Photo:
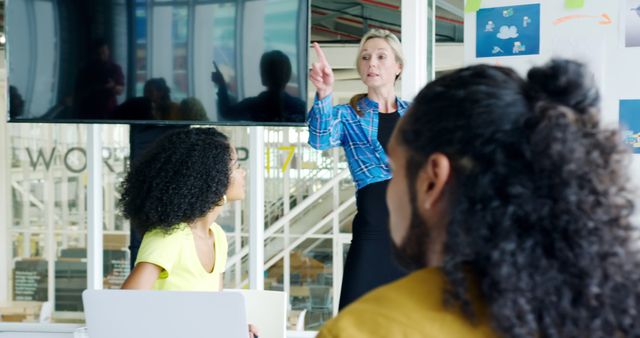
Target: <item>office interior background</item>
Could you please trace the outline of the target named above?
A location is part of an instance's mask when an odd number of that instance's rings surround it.
[[[84,124],[38,124],[5,122],[7,101],[6,64],[3,56],[0,60],[0,110],[3,116],[0,122],[0,179],[3,196],[0,200],[0,239],[0,320],[4,322],[37,322],[44,304],[52,309],[51,323],[83,323],[82,293],[88,282],[87,262],[91,260],[87,235],[89,182],[87,144],[90,125]],[[316,330],[336,313],[344,258],[349,247],[352,220],[355,214],[355,191],[342,150],[316,151],[307,146],[308,135],[305,127],[265,127],[264,132],[264,174],[264,289],[285,291],[289,296],[289,329]],[[197,56],[197,46],[182,38],[179,31],[171,30],[171,22],[181,21],[216,20],[231,32],[242,18],[236,17],[235,2],[190,0],[176,1],[147,0],[136,2],[135,15],[137,23],[148,24],[147,35],[136,40],[143,48],[133,52],[145,62],[138,62],[134,74],[124,74],[136,78],[136,93],[141,95],[144,82],[158,73],[174,75],[168,81],[174,102],[178,102],[196,90],[183,81],[186,59]],[[338,103],[347,102],[351,96],[364,90],[354,65],[359,39],[369,28],[383,28],[401,36],[401,1],[357,1],[350,5],[335,0],[312,0],[310,4],[310,40],[322,42],[336,75],[335,98]],[[130,226],[117,209],[119,194],[118,187],[129,164],[129,125],[101,125],[103,218],[102,223],[103,288],[119,288],[130,271],[129,237]],[[446,71],[462,65],[462,0],[428,1],[423,18],[436,28],[432,37],[423,36],[431,52],[448,54],[436,71]],[[218,222],[228,234],[229,258],[224,284],[230,288],[249,288],[249,199],[227,206]],[[28,30],[53,30],[57,19],[53,0],[26,1],[34,18]],[[248,127],[219,126],[237,147],[239,158],[251,175],[248,162],[254,154],[250,151]],[[172,39],[173,61],[161,64],[168,69],[158,69],[151,55],[142,55],[144,44],[169,37]],[[55,40],[35,41],[40,51],[55,50]],[[33,64],[38,71],[54,73],[55,64]],[[278,35],[278,25],[275,20],[264,34]],[[4,36],[4,1],[0,1],[2,30]],[[113,57],[116,62],[128,57],[114,50]],[[29,31],[16,33],[29,38]],[[295,9],[283,7],[279,11],[287,12]],[[430,54],[427,61],[431,65],[434,59]],[[315,93],[308,92],[310,103]],[[124,6],[113,10],[126,10]]]
[[[352,220],[355,214],[355,191],[342,150],[316,151],[307,146],[307,132],[305,127],[265,127],[262,135],[263,151],[257,154],[251,151],[250,127],[219,127],[238,148],[239,159],[248,171],[246,176],[256,175],[249,164],[254,156],[262,156],[263,164],[259,169],[263,177],[264,225],[260,271],[251,271],[250,228],[250,199],[227,206],[218,222],[228,234],[229,258],[224,284],[231,289],[251,287],[250,275],[259,273],[262,289],[285,291],[288,295],[288,330],[316,330],[337,312],[343,262],[350,244]],[[0,320],[4,322],[38,322],[44,303],[52,308],[52,323],[83,323],[82,294],[88,283],[88,262],[92,261],[92,251],[88,249],[88,186],[89,182],[87,141],[91,134],[88,124],[49,124],[7,123],[3,117],[0,121],[0,278]],[[365,90],[355,69],[354,61],[360,37],[370,28],[383,28],[402,36],[402,7],[408,0],[364,0],[349,2],[337,0],[310,0],[310,41],[320,42],[336,74],[334,103],[346,103],[352,96]],[[135,16],[140,22],[167,20],[166,24],[149,26],[148,35],[136,42],[142,45],[170,36],[174,62],[165,63],[167,69],[152,69],[151,55],[135,54],[142,60],[132,76],[140,80],[136,90],[140,92],[145,81],[158,73],[175,75],[168,82],[175,102],[198,90],[179,80],[188,69],[179,67],[197,53],[197,47],[170,30],[172,21],[210,20],[203,13],[209,13],[231,30],[243,20],[235,16],[234,1],[174,0],[136,1]],[[118,188],[129,163],[129,125],[100,125],[102,169],[102,279],[100,283],[103,288],[119,288],[129,272],[129,224],[117,210]],[[572,39],[602,41],[602,49],[590,49],[589,45],[571,44],[559,56],[579,57],[589,53],[597,76],[610,82],[602,81],[606,122],[618,123],[618,99],[640,98],[636,84],[613,86],[614,78],[639,77],[636,69],[610,70],[604,64],[628,65],[640,53],[608,38],[624,29],[622,18],[631,0],[613,1],[607,5],[588,1],[584,10],[590,13],[607,12],[613,23],[609,26],[595,22],[592,27],[608,30],[594,35],[590,29],[576,34],[587,22],[580,22],[570,34],[556,34],[553,43],[541,45],[540,55],[550,56],[553,49]],[[470,23],[464,0],[424,0],[426,10],[418,15],[426,24],[428,33],[420,37],[428,47],[424,59],[411,61],[426,66],[428,80],[471,62],[477,62],[475,35],[472,47],[462,39],[476,29],[475,17]],[[39,25],[55,23],[54,0],[33,0],[31,9]],[[562,17],[566,9],[561,0],[542,0],[545,17]],[[0,112],[6,117],[6,67],[4,56],[0,58]],[[533,65],[531,59],[516,55],[513,59],[500,58],[494,62],[522,69]],[[634,150],[640,147],[640,129],[626,134]],[[53,72],[53,64],[37,64],[34,69]],[[483,1],[483,6],[501,6],[500,1]],[[4,32],[4,13],[0,13],[0,32]],[[268,34],[279,34],[275,22]],[[313,98],[313,86],[309,85],[309,103]],[[640,170],[637,154],[632,167]],[[508,3],[525,4],[535,2],[515,0]],[[45,47],[54,41],[36,41]],[[115,53],[115,59],[128,57]],[[397,92],[404,93],[400,82]],[[0,53],[4,54],[4,46],[1,42]],[[310,64],[315,56],[309,52]]]

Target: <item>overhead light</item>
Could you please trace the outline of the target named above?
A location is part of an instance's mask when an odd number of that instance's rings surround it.
[[[0,33],[0,44],[4,45],[6,42],[6,38],[4,33]]]

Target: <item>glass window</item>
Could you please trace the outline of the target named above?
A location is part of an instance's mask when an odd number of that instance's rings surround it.
[[[87,214],[86,125],[59,125],[13,124],[8,126],[8,144],[2,144],[10,158],[7,162],[11,190],[6,226],[5,249],[10,272],[0,285],[8,290],[10,309],[2,312],[2,319],[18,321],[34,319],[32,309],[47,301],[54,304],[54,321],[78,321],[82,317],[81,292],[86,286]],[[289,296],[290,318],[297,319],[305,311],[304,327],[309,330],[317,329],[336,312],[338,291],[341,281],[344,258],[349,248],[351,224],[355,211],[355,191],[342,150],[316,151],[307,146],[308,134],[305,128],[265,128],[265,154],[250,154],[248,127],[220,127],[237,149],[240,163],[248,170],[247,161],[251,156],[265,156],[265,289],[287,291]],[[136,0],[134,6],[135,95],[142,96],[144,83],[152,77],[163,77],[171,88],[173,102],[192,95],[202,97],[215,92],[210,77],[214,60],[234,95],[246,97],[258,94],[263,88],[259,82],[247,80],[239,70],[239,63],[256,68],[242,71],[257,73],[262,51],[281,50],[293,60],[297,60],[295,46],[285,44],[294,33],[284,28],[297,19],[298,3],[290,1],[244,1],[244,13],[238,13],[234,1]],[[119,288],[129,272],[129,223],[117,211],[118,188],[129,162],[129,127],[117,125],[104,125],[103,130],[103,181],[104,215],[103,225],[104,288]],[[248,286],[248,199],[227,205],[217,221],[227,233],[230,250],[224,285],[230,289]],[[236,40],[237,30],[248,30],[247,22],[252,21],[261,28],[255,40],[245,39],[241,47]],[[252,14],[257,6],[266,6],[267,17],[260,15],[260,23]],[[208,111],[215,111],[215,95],[211,94],[211,100],[203,103]],[[292,64],[292,84],[300,74],[300,65]],[[312,204],[303,210],[298,206],[310,198]],[[300,91],[290,84],[286,90]],[[217,43],[208,40],[212,33]]]
[[[10,276],[8,282],[10,308],[2,314],[19,321],[29,320],[29,316],[23,315],[37,308],[44,302],[52,303],[54,310],[54,321],[73,321],[82,319],[82,306],[81,293],[87,286],[86,190],[87,186],[86,155],[86,125],[58,125],[12,124],[7,126],[9,144],[4,146],[11,150],[12,159],[9,171],[9,180],[11,187],[10,215],[11,225],[8,229],[9,266]],[[104,125],[102,129],[104,147],[103,151],[104,233],[104,288],[119,288],[129,272],[129,225],[117,214],[118,187],[121,181],[128,162],[128,126]]]
[[[188,7],[180,5],[175,5],[171,6],[157,6],[153,7],[153,18],[151,28],[151,34],[150,38],[153,42],[151,47],[153,58],[151,61],[151,77],[156,78],[164,78],[171,90],[171,95],[173,100],[180,100],[186,98],[189,92],[188,73],[188,38],[187,24],[188,16]],[[167,54],[167,50],[172,51]]]
[[[136,6],[134,15],[135,15],[134,39],[135,45],[135,96],[142,96],[145,82],[148,78],[148,69],[147,50],[148,46],[147,27],[147,11],[146,4],[142,6]],[[143,0],[137,0],[137,2],[146,2]]]
[[[222,74],[227,84],[230,95],[238,97],[238,82],[236,72],[236,3],[224,3],[220,4],[196,4],[195,17],[194,53],[193,57],[194,67],[195,97],[210,97],[211,99],[202,103],[209,116],[218,116],[217,98],[215,94],[216,89],[211,79],[211,73],[214,69],[214,62]]]
[[[13,81],[12,86],[24,97],[32,97],[24,108],[25,115],[32,111],[47,111],[54,103],[57,93],[51,90],[58,87],[56,82],[58,46],[57,36],[56,15],[51,1],[24,1],[17,2],[11,7],[12,11],[7,13],[7,17],[25,17],[30,19],[16,22],[17,29],[12,32],[13,36],[11,47],[20,55],[24,55],[27,60],[22,64],[27,66],[11,68]],[[51,81],[35,81],[36,74]],[[35,40],[29,37],[37,36]]]
[[[6,281],[9,292],[10,313],[24,314],[27,308],[37,308],[46,300],[54,306],[54,322],[77,321],[82,319],[81,293],[87,282],[86,269],[87,247],[86,220],[88,172],[85,147],[87,134],[86,125],[57,125],[13,124],[8,126],[11,160],[9,166],[11,188],[9,240],[10,276]],[[342,266],[342,262],[334,262],[333,243],[344,235],[334,229],[333,222],[349,223],[353,213],[351,206],[332,209],[335,202],[341,205],[348,202],[354,192],[349,177],[335,181],[336,172],[348,170],[338,151],[320,152],[311,149],[306,142],[308,135],[305,128],[265,128],[265,200],[266,228],[265,251],[265,287],[290,292],[291,317],[297,317],[303,310],[307,310],[306,329],[315,329],[332,316],[334,310],[334,285],[338,285],[340,277],[332,272],[335,265]],[[103,143],[103,183],[104,217],[103,224],[104,288],[119,288],[129,272],[129,224],[117,211],[118,188],[129,162],[129,127],[120,125],[104,125],[102,129]],[[224,285],[229,288],[245,287],[248,283],[248,209],[248,199],[229,204],[217,220],[228,234],[229,256]],[[247,161],[250,157],[248,128],[242,127],[220,127],[237,149],[240,163],[247,169]],[[333,201],[333,189],[320,194],[319,190],[333,181],[340,200]],[[315,198],[311,207],[299,210],[295,207],[308,198]],[[4,319],[29,320],[27,315],[8,316]],[[283,218],[293,212],[288,221],[284,223]],[[342,259],[342,251],[338,250],[337,258]]]
[[[276,2],[260,1],[247,1],[244,6],[243,31],[261,31],[263,35],[246,35],[243,40],[242,50],[247,52],[242,53],[242,63],[244,67],[243,96],[248,97],[257,95],[265,89],[260,82],[255,80],[255,74],[260,74],[260,60],[262,53],[273,50],[280,50],[293,61],[290,82],[286,89],[291,95],[298,95],[300,89],[293,85],[297,80],[298,73],[297,54],[297,46],[290,41],[297,41],[296,32],[289,28],[293,26],[297,26],[299,1],[280,1]]]

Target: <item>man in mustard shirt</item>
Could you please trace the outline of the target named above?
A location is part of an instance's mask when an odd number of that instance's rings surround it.
[[[374,290],[350,305],[322,328],[318,337],[413,337],[443,338],[518,337],[640,337],[640,257],[632,242],[639,237],[637,228],[631,226],[632,194],[626,183],[625,148],[617,131],[605,129],[599,125],[598,93],[591,77],[582,64],[565,60],[553,60],[549,64],[531,69],[525,80],[509,68],[478,65],[459,70],[433,81],[420,92],[394,132],[388,149],[393,174],[387,194],[390,217],[390,232],[400,260],[416,270],[405,278]]]

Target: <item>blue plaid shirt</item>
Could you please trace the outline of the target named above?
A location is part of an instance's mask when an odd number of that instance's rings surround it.
[[[340,146],[344,148],[350,171],[357,188],[360,189],[369,184],[390,179],[391,173],[388,163],[388,159],[383,147],[378,141],[378,104],[365,97],[357,103],[363,113],[362,117],[358,116],[355,110],[347,104],[332,106],[332,94],[319,101],[317,95],[308,116],[309,136],[309,145],[316,149],[324,150]],[[398,112],[402,117],[408,108],[408,102],[396,98]]]

